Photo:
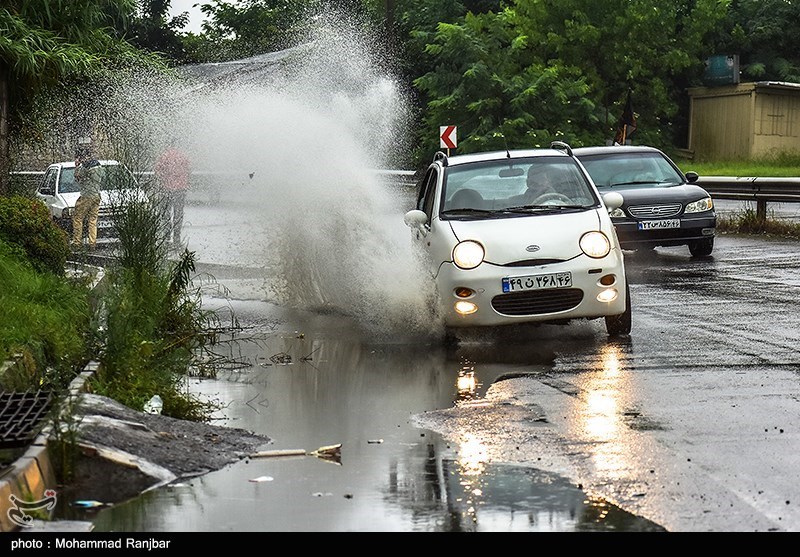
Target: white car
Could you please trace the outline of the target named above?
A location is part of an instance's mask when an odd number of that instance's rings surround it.
[[[55,222],[71,235],[72,229],[72,217],[79,194],[79,186],[74,177],[75,161],[67,161],[50,164],[43,176],[36,193],[37,197],[44,202]],[[114,160],[100,160],[101,165],[106,168],[101,189],[101,203],[97,226],[98,237],[114,237],[113,213],[129,194],[142,195],[135,178],[128,168]]]
[[[608,335],[629,335],[631,328],[631,305],[623,255],[608,212],[622,205],[622,197],[613,192],[602,198],[586,171],[566,143],[554,142],[549,149],[492,152],[451,156],[438,152],[420,184],[416,208],[405,214],[405,223],[411,228],[413,239],[422,251],[436,285],[445,325],[452,328],[494,326],[531,322],[566,322],[576,319],[604,318]]]

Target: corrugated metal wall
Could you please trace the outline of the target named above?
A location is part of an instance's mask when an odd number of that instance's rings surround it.
[[[740,158],[749,158],[777,151],[800,151],[800,85],[760,82],[710,88],[693,88],[689,90],[691,109],[689,140],[689,149],[697,160],[732,160]]]

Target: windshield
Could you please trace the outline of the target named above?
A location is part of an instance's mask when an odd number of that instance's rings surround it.
[[[528,214],[541,211],[566,210],[581,210],[595,206],[598,202],[589,182],[573,159],[564,157],[532,157],[527,159],[499,160],[487,161],[448,167],[443,187],[441,214],[453,217],[470,216],[474,217],[487,216],[495,217],[510,214]]]
[[[581,161],[598,188],[602,189],[620,186],[652,187],[683,184],[683,178],[670,162],[661,153],[615,153],[580,157]]]
[[[129,189],[135,185],[135,180],[131,173],[122,164],[113,164],[109,165],[104,165],[105,172],[101,186],[101,190],[105,191],[121,189]],[[79,183],[74,179],[74,167],[63,167],[61,171],[61,175],[59,183],[59,193],[71,193],[80,191]]]

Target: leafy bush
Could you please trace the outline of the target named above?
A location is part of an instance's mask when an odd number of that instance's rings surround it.
[[[54,223],[45,205],[39,200],[16,195],[9,197],[0,197],[0,238],[6,241],[18,256],[26,256],[37,271],[46,271],[63,276],[65,263],[70,251],[66,233]]]

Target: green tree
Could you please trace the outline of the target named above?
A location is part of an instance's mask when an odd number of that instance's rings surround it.
[[[209,18],[203,24],[203,33],[199,36],[189,33],[183,40],[190,59],[201,61],[226,61],[271,52],[292,46],[303,36],[309,21],[321,8],[321,0],[243,0],[234,3],[226,0],[214,0],[200,5],[201,11]]]
[[[5,0],[0,12],[0,194],[4,194],[8,187],[8,172],[11,167],[10,148],[10,136],[15,126],[20,126],[36,92],[67,78],[90,76],[95,72],[106,72],[135,61],[153,63],[153,59],[148,60],[122,38],[131,16],[136,8],[136,0]]]
[[[599,143],[611,138],[629,88],[640,120],[637,140],[658,145],[671,144],[676,137],[685,85],[700,78],[706,53],[705,41],[726,13],[727,3],[714,0],[667,0],[657,3],[650,0],[611,0],[601,3],[590,0],[516,0],[497,13],[468,14],[453,24],[440,24],[426,46],[431,69],[414,83],[427,99],[427,112],[424,124],[428,134],[426,144],[432,148],[439,125],[452,124],[459,125],[459,151],[490,147],[530,147],[558,139],[581,143]]]
[[[718,31],[713,40],[709,42],[710,54],[738,54],[740,58],[740,69],[744,80],[767,80],[793,82],[800,82],[800,2],[784,0],[733,0],[730,5],[729,16],[723,25],[719,26]]]
[[[140,8],[130,27],[132,35],[131,42],[136,47],[160,54],[173,61],[182,62],[187,59],[186,49],[180,35],[182,28],[187,24],[189,17],[188,12],[184,12],[174,17],[168,17],[171,0],[139,0]]]

